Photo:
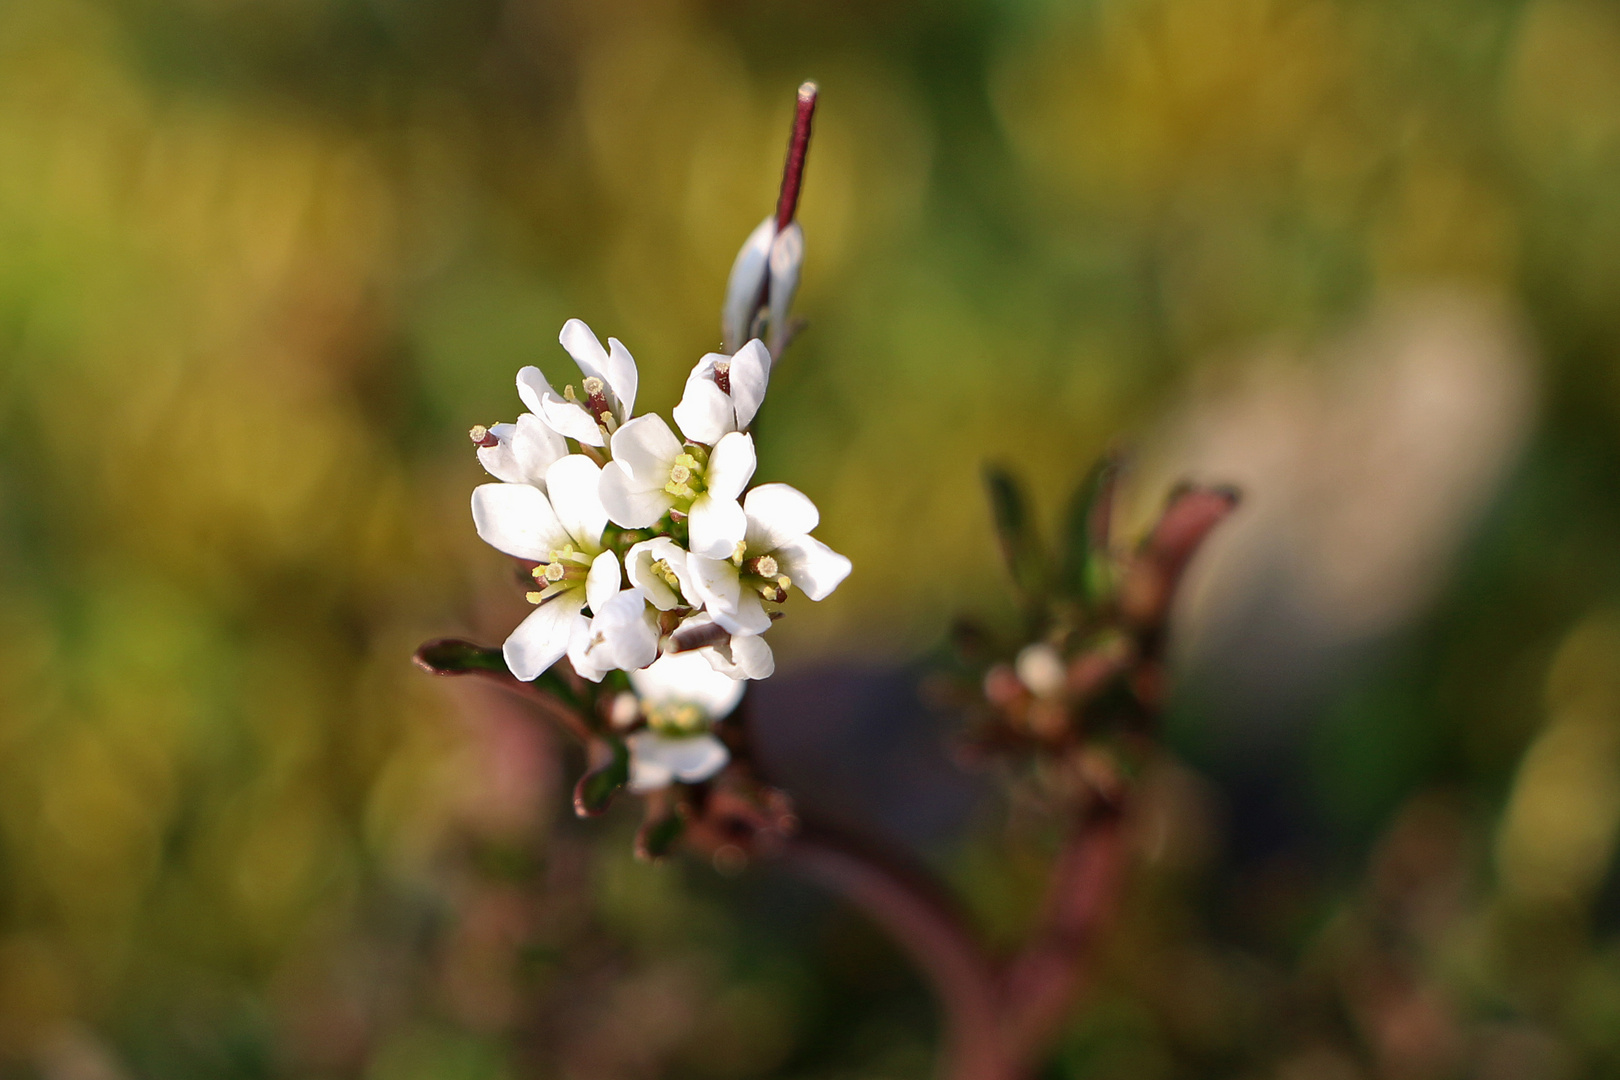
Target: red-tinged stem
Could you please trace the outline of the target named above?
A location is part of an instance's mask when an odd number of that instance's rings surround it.
[[[775,224],[777,232],[784,230],[794,219],[802,185],[803,175],[819,88],[814,82],[806,81],[798,90],[795,115],[776,212]]]
[[[843,838],[808,831],[789,840],[783,852],[787,866],[856,904],[908,953],[915,965],[930,980],[945,1012],[942,1080],[1015,1080],[1021,1074],[1017,1062],[1005,1052],[994,972],[966,922],[928,876]]]
[[[1028,944],[1006,969],[1003,980],[1003,1039],[1014,1060],[1031,1061],[1039,1055],[1062,1023],[1074,1000],[1085,988],[1098,931],[1113,913],[1127,862],[1119,809],[1105,806],[1096,808],[1077,824],[1061,850],[1052,871],[1042,919]]]

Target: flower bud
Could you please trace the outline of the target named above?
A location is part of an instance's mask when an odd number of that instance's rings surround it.
[[[767,217],[746,239],[733,264],[722,309],[722,327],[725,349],[728,354],[736,352],[751,336],[752,325],[766,294],[770,258],[777,233],[773,217]]]

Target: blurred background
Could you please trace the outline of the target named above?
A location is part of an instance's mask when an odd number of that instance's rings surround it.
[[[773,632],[781,672],[751,703],[785,771],[931,854],[999,936],[1028,918],[1049,843],[948,763],[949,722],[920,706],[909,680],[957,611],[1015,625],[978,485],[981,462],[999,460],[1027,477],[1050,522],[1094,456],[1116,441],[1135,448],[1127,523],[1144,523],[1178,476],[1239,483],[1247,502],[1199,560],[1181,612],[1173,758],[1144,777],[1141,860],[1096,993],[1065,1034],[1049,1073],[1059,1077],[1522,1078],[1620,1076],[1620,11],[1604,0],[961,0],[805,4],[687,0],[12,0],[0,6],[0,1078],[487,1080],[527,1077],[925,1077],[937,1034],[932,1000],[900,957],[856,915],[772,873],[632,861],[633,806],[582,826],[565,809],[576,762],[519,706],[410,668],[418,641],[456,632],[496,644],[526,610],[507,561],[474,538],[466,498],[481,478],[465,430],[516,416],[515,369],[530,362],[567,381],[557,330],[572,315],[626,342],[641,365],[643,409],[668,409],[692,361],[718,342],[718,300],[737,245],[772,206],[796,85],[815,77],[823,93],[802,207],[809,257],[797,308],[811,323],[777,371],[760,427],[761,475],[799,485],[823,508],[822,536],[857,566],[844,588]]]

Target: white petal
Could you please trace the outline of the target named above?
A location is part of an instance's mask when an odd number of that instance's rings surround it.
[[[497,423],[488,429],[490,434],[498,440],[494,446],[479,446],[476,451],[477,457],[487,472],[506,483],[519,484],[531,482],[516,460],[511,443],[517,425],[509,423]]]
[[[722,330],[727,350],[732,352],[749,336],[750,326],[758,306],[768,271],[768,260],[775,234],[775,224],[773,215],[764,220],[746,239],[735,260],[729,276],[726,294],[722,309]]]
[[[746,433],[733,432],[720,439],[714,447],[705,471],[705,480],[708,491],[718,499],[736,499],[741,495],[754,473],[757,463],[752,437]]]
[[[597,377],[611,385],[609,356],[592,330],[581,320],[576,318],[566,321],[559,334],[559,342],[574,360],[584,375]]]
[[[654,413],[641,416],[628,421],[614,433],[612,441],[613,458],[627,468],[638,489],[646,490],[655,486],[660,489],[667,483],[675,460],[683,451],[682,445],[662,417]]]
[[[599,495],[610,520],[624,528],[645,528],[653,525],[674,505],[674,498],[660,486],[652,487],[639,486],[626,467],[620,461],[611,461],[603,468],[599,485]]]
[[[615,338],[610,337],[607,380],[614,394],[618,399],[621,411],[621,421],[633,415],[633,408],[638,390],[638,370],[633,357],[625,346]]]
[[[569,590],[540,605],[509,636],[503,646],[503,656],[508,667],[517,678],[527,682],[536,678],[565,654],[577,625],[587,621],[579,614],[585,598],[580,590]]]
[[[485,469],[498,478],[509,483],[526,483],[545,489],[545,470],[549,465],[567,454],[567,447],[562,437],[531,413],[523,413],[515,424],[495,424],[488,431],[499,440],[494,446],[478,447],[477,454]]]
[[[770,628],[772,621],[764,610],[760,597],[751,590],[744,588],[739,590],[738,599],[732,611],[712,610],[714,621],[734,635],[759,635]]]
[[[740,596],[739,569],[728,560],[707,557],[692,552],[687,559],[693,588],[711,615],[717,618],[720,612],[735,612]]]
[[[601,429],[594,418],[578,403],[553,396],[540,402],[540,415],[547,425],[560,434],[586,445],[599,447],[605,445],[605,439]]]
[[[644,794],[667,787],[674,779],[672,770],[646,750],[647,740],[656,737],[652,732],[637,732],[628,738],[631,753],[629,788],[633,793]]]
[[[812,600],[819,601],[831,593],[851,573],[852,565],[850,560],[813,537],[802,536],[781,545],[773,553],[794,586]]]
[[[497,549],[515,557],[537,561],[548,561],[551,552],[568,542],[568,536],[545,494],[531,485],[498,483],[480,485],[472,492],[471,505],[475,527],[480,538]]]
[[[598,682],[615,667],[611,653],[604,643],[602,635],[596,630],[596,620],[581,617],[575,625],[568,644],[567,653],[570,665],[579,676],[593,682]]]
[[[743,503],[748,521],[746,539],[749,553],[755,555],[772,552],[780,545],[810,532],[819,524],[819,512],[811,500],[796,489],[784,483],[771,483],[758,486],[749,491]]]
[[[756,338],[751,340],[732,357],[729,375],[730,395],[734,404],[736,425],[739,430],[747,430],[753,421],[766,393],[771,365],[770,355],[763,342]]]
[[[696,596],[689,583],[689,571],[686,564],[686,553],[669,537],[657,537],[633,545],[626,554],[625,571],[632,585],[641,590],[647,601],[660,610],[669,610],[684,603],[696,602]],[[674,589],[660,576],[652,571],[652,563],[662,559],[675,575],[680,586],[679,590]]]
[[[804,256],[804,243],[802,230],[796,220],[777,235],[773,242],[769,256],[769,333],[772,347],[779,349],[787,328],[788,316],[797,287]]]
[[[675,421],[687,439],[707,445],[714,445],[725,435],[736,430],[735,409],[732,401],[712,380],[712,361],[706,365],[701,362],[688,378],[681,402],[672,410]]]
[[[558,519],[574,541],[576,548],[588,554],[598,550],[602,533],[608,519],[599,492],[601,469],[585,455],[569,455],[553,463],[546,472],[546,484],[551,503]]]
[[[725,643],[697,650],[715,670],[735,680],[767,678],[774,673],[774,657],[772,651],[761,635],[732,635]]]
[[[570,641],[568,652],[570,662],[578,673],[592,681],[598,681],[607,671],[619,668],[633,670],[651,663],[657,655],[657,632],[644,600],[636,590],[626,589],[603,601],[585,632],[576,634]]]
[[[734,499],[720,499],[709,493],[705,493],[692,502],[689,521],[689,547],[692,552],[718,559],[729,557],[746,534],[748,521],[741,505]]]
[[[775,669],[773,652],[763,636],[755,635],[735,635],[730,642],[733,661],[744,673],[747,678],[756,680],[770,677]]]
[[[542,411],[542,402],[547,399],[558,398],[541,371],[535,366],[530,365],[521,368],[516,377],[517,390],[526,407],[531,413],[538,414]]]
[[[621,574],[617,556],[611,551],[604,551],[593,560],[586,578],[585,595],[593,614],[600,614],[605,604],[620,592]]]
[[[697,651],[666,654],[645,669],[630,672],[630,683],[637,693],[649,706],[692,705],[698,707],[709,721],[717,721],[729,715],[740,701],[744,688],[734,680],[718,672]]]
[[[729,752],[723,743],[712,735],[666,741],[667,748],[659,754],[664,763],[670,767],[676,778],[684,782],[695,783],[708,779],[723,769],[729,760]]]

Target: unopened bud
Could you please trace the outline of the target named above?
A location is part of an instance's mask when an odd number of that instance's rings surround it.
[[[609,721],[614,728],[622,730],[631,727],[640,717],[640,701],[633,692],[621,692],[613,699],[610,710]]]
[[[722,326],[725,350],[732,354],[749,339],[753,322],[765,296],[770,251],[777,232],[774,217],[767,217],[747,238],[738,253],[730,273],[722,309]]]
[[[1021,650],[1015,661],[1015,670],[1020,680],[1034,694],[1041,697],[1055,696],[1063,690],[1066,682],[1066,670],[1061,657],[1057,650],[1047,643],[1039,642],[1028,646]]]

